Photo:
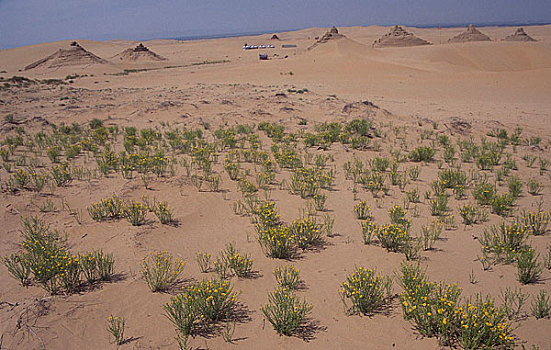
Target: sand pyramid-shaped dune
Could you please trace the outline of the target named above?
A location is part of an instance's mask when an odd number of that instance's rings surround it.
[[[328,31],[311,46],[307,49],[310,50],[321,44],[323,44],[334,40],[338,40],[346,37],[338,32],[338,29],[334,26]]]
[[[448,42],[453,43],[471,42],[478,41],[491,41],[490,37],[482,33],[477,29],[475,28],[473,24],[470,24],[465,32],[461,33],[454,37],[448,40]]]
[[[505,41],[509,41],[528,42],[532,42],[537,40],[534,39],[525,32],[523,28],[518,28],[515,32],[514,34],[508,36],[503,39]]]
[[[161,56],[150,50],[141,43],[134,48],[130,48],[113,57],[116,59],[125,62],[134,62],[155,61],[163,61],[168,59]]]
[[[68,48],[63,48],[51,55],[26,66],[25,70],[41,67],[50,68],[58,68],[66,66],[86,65],[95,64],[105,64],[107,61],[86,50],[76,42],[72,42]]]
[[[390,32],[375,41],[372,46],[377,48],[392,47],[406,47],[426,45],[431,45],[431,43],[414,35],[414,34],[407,31],[400,26],[396,25],[391,28]]]

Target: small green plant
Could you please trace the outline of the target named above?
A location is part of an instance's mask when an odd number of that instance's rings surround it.
[[[538,262],[538,254],[531,248],[526,248],[519,253],[517,257],[517,278],[520,283],[525,284],[534,283],[538,281],[540,277],[542,271],[542,267],[540,262]]]
[[[118,346],[123,345],[125,341],[124,337],[125,323],[125,319],[121,317],[110,315],[107,320],[107,329],[114,339],[116,345]]]
[[[540,195],[544,188],[544,184],[536,179],[529,179],[527,182],[527,192],[532,195],[535,196]]]
[[[433,220],[430,224],[422,227],[422,238],[424,250],[432,250],[435,242],[439,239],[445,224],[438,220]]]
[[[516,198],[515,199],[519,197],[522,191],[523,184],[522,180],[518,177],[517,176],[513,176],[509,178],[508,183],[509,194],[510,194],[512,198]]]
[[[551,218],[551,211],[543,211],[539,207],[537,211],[523,211],[520,221],[526,226],[528,231],[533,235],[537,236],[546,234],[547,227]]]
[[[419,177],[420,173],[420,168],[419,166],[415,166],[408,169],[408,174],[411,180],[413,181],[417,181]]]
[[[339,292],[348,314],[357,314],[370,315],[376,312],[386,304],[385,291],[388,296],[392,293],[386,288],[390,288],[390,284],[386,284],[383,276],[377,274],[374,269],[366,269],[360,266],[351,274],[346,277],[346,281],[342,283],[341,288]]]
[[[368,219],[366,220],[361,222],[360,224],[362,231],[363,244],[367,245],[371,244],[373,236],[377,232],[378,228],[378,224],[377,226],[372,220]]]
[[[96,281],[106,281],[110,280],[113,274],[114,266],[114,259],[112,254],[105,254],[102,250],[98,250],[93,252],[84,254],[79,257],[80,262],[82,271],[88,282],[92,283]]]
[[[487,212],[475,204],[467,203],[459,208],[459,213],[462,218],[465,225],[471,225],[479,223],[487,220]]]
[[[16,279],[20,282],[22,286],[26,286],[30,284],[30,274],[31,272],[29,264],[24,254],[11,254],[10,256],[2,257],[1,261],[8,271],[11,276]]]
[[[523,291],[519,288],[512,289],[508,287],[506,289],[501,291],[500,298],[502,302],[502,309],[507,316],[509,320],[517,320],[520,316],[521,310],[525,303],[527,299],[528,295],[522,292]]]
[[[226,266],[233,271],[234,274],[238,277],[248,277],[252,272],[253,261],[248,254],[240,254],[235,247],[234,242],[227,244],[225,248],[221,254],[221,259]]]
[[[315,202],[315,207],[317,211],[324,211],[325,209],[326,202],[327,196],[326,194],[318,194],[320,193],[313,195],[314,204]]]
[[[406,219],[406,211],[402,207],[398,205],[395,205],[388,210],[388,211],[390,219],[392,224],[401,225],[405,227],[409,227],[410,223],[408,219]]]
[[[295,237],[287,226],[281,225],[276,226],[262,227],[257,226],[258,240],[266,255],[273,258],[284,259],[291,257],[295,251],[294,243]]]
[[[316,245],[320,243],[322,238],[322,232],[314,220],[310,218],[305,218],[301,219],[298,219],[292,222],[292,223],[289,227],[290,234],[293,236],[295,241],[298,248],[305,249]]]
[[[548,245],[547,247],[546,254],[544,257],[544,265],[547,270],[551,270],[551,245]]]
[[[205,326],[223,319],[229,319],[238,301],[238,294],[233,289],[229,281],[215,279],[207,279],[184,287],[182,293],[171,298],[170,302],[163,306],[166,316],[176,328],[178,334],[177,338],[180,344],[186,343],[189,336],[200,326]]]
[[[168,289],[172,284],[178,280],[184,268],[184,262],[178,259],[174,259],[168,252],[155,252],[147,255],[142,261],[142,274],[145,280],[152,292],[159,292]]]
[[[354,212],[357,218],[361,220],[365,220],[372,217],[371,211],[370,207],[365,200],[363,200],[359,202],[354,206]]]
[[[531,305],[531,309],[532,315],[537,319],[547,318],[550,314],[551,307],[550,300],[549,296],[545,290],[546,289],[542,289],[533,299]]]
[[[124,217],[134,226],[139,226],[144,224],[146,216],[148,210],[147,206],[137,201],[132,200],[124,204]]]
[[[436,198],[432,199],[429,201],[431,213],[432,216],[443,216],[448,210],[447,203],[448,205],[448,196],[445,194],[440,194],[442,195],[437,195]]]
[[[175,221],[171,210],[168,206],[168,202],[161,202],[159,203],[158,203],[154,206],[153,211],[156,216],[160,221],[162,224],[169,225],[174,223]]]
[[[199,267],[199,268],[202,273],[208,273],[211,267],[211,254],[207,253],[199,252],[196,255],[196,261]]]
[[[429,146],[420,146],[412,150],[409,154],[409,158],[411,161],[418,162],[430,162],[433,158],[436,152],[436,150]]]
[[[268,303],[262,306],[261,309],[263,316],[269,321],[276,332],[281,335],[291,336],[297,332],[307,316],[311,311],[313,307],[304,300],[299,300],[293,291],[289,291],[283,288],[278,288],[273,292],[268,294]]]
[[[512,207],[515,199],[510,193],[505,193],[501,195],[495,195],[491,202],[490,202],[492,210],[494,213],[500,216],[505,217],[510,215],[512,211]]]
[[[379,241],[384,248],[391,252],[397,252],[401,251],[410,238],[409,233],[409,227],[410,226],[406,227],[402,225],[390,224],[388,225],[384,225],[377,227],[375,233]]]
[[[286,265],[284,266],[278,266],[273,272],[279,287],[288,290],[296,290],[299,286],[300,282],[300,278],[298,270],[292,265]]]
[[[514,262],[518,255],[526,246],[526,240],[528,236],[528,233],[526,229],[522,224],[516,223],[509,224],[503,221],[500,225],[493,225],[488,229],[485,230],[479,240],[482,247],[482,251],[488,255],[492,254],[496,260],[504,260],[506,263],[510,263]]]
[[[477,184],[474,188],[472,192],[473,196],[479,205],[490,205],[496,194],[496,186],[485,182],[481,183]]]

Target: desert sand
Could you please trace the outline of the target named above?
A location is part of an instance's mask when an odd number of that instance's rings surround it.
[[[447,216],[454,214],[455,225],[448,225],[431,249],[421,251],[419,261],[431,280],[458,284],[463,296],[490,295],[501,305],[500,294],[507,288],[520,288],[529,298],[511,322],[516,345],[551,350],[551,318],[535,319],[529,305],[541,289],[551,293],[551,271],[544,266],[537,283],[520,284],[515,263],[496,263],[486,272],[480,262],[482,232],[504,221],[510,223],[524,211],[534,211],[540,199],[542,213],[551,210],[551,167],[540,170],[539,162],[551,161],[551,25],[524,27],[535,42],[502,41],[517,29],[512,27],[478,28],[493,40],[449,44],[447,40],[463,33],[465,28],[404,28],[434,45],[373,48],[372,43],[390,31],[389,27],[342,27],[336,32],[323,27],[280,33],[246,37],[191,41],[157,40],[142,42],[158,59],[119,59],[134,54],[138,42],[119,40],[100,42],[79,39],[41,44],[0,51],[0,142],[7,155],[0,170],[0,257],[21,252],[21,226],[23,217],[36,216],[67,236],[67,248],[74,254],[100,249],[113,255],[115,279],[105,283],[83,284],[77,292],[50,295],[35,281],[25,288],[0,265],[0,343],[8,349],[104,349],[116,347],[105,326],[109,315],[126,318],[124,349],[177,349],[175,329],[162,308],[184,286],[218,274],[201,272],[195,260],[197,252],[208,252],[214,257],[230,242],[254,260],[251,278],[230,277],[234,290],[239,292],[240,311],[230,343],[223,338],[224,321],[207,332],[198,332],[188,341],[193,348],[294,349],[420,349],[441,348],[437,338],[422,336],[414,323],[404,319],[398,295],[404,291],[395,278],[392,295],[384,309],[369,316],[347,315],[339,294],[342,282],[357,267],[375,268],[381,275],[396,276],[405,254],[386,251],[376,239],[369,246],[363,243],[361,225],[352,209],[362,199],[370,205],[376,223],[389,224],[388,210],[398,204],[406,209],[412,236],[419,237],[423,227],[437,218],[431,215],[430,200],[424,197],[441,170],[459,164],[469,179],[464,197],[458,199],[450,192]],[[320,192],[327,195],[326,208],[315,215],[321,225],[324,215],[334,219],[333,233],[312,249],[300,250],[290,260],[268,258],[257,241],[257,233],[250,217],[236,210],[236,203],[244,203],[246,197],[224,169],[224,160],[232,150],[219,144],[215,130],[250,125],[274,163],[273,140],[256,127],[264,122],[285,126],[285,133],[298,135],[296,150],[302,159],[327,156],[324,171],[334,170],[334,184]],[[53,165],[46,152],[51,146],[28,148],[37,133],[53,134],[52,125],[77,125],[86,131],[95,117],[114,132],[100,148],[124,152],[124,128],[153,129],[163,135],[160,145],[173,166],[160,176],[150,173],[124,178],[119,170],[101,174],[95,155],[79,142],[79,153],[68,161],[72,169],[81,169],[67,185],[57,186],[52,179],[38,192],[30,185],[10,190],[9,182],[20,168],[50,175]],[[305,327],[295,336],[278,336],[260,310],[277,284],[272,272],[278,266],[293,264],[304,282],[296,295],[314,305]],[[124,219],[93,221],[86,208],[114,194],[125,200],[142,200],[143,196],[168,203],[178,224],[164,225],[149,211],[144,225],[134,226]],[[471,192],[484,175],[502,193],[508,192],[508,180],[515,176],[523,181],[523,190],[506,218],[496,214],[487,205],[488,221],[466,226],[457,210],[466,203],[476,203]],[[206,142],[218,145],[212,171],[222,179],[218,191],[197,182],[202,173],[195,168],[186,169],[191,154],[170,147],[165,133],[173,129],[200,129]],[[420,167],[419,179],[410,179],[403,189],[391,184],[389,170],[383,171],[388,192],[374,194],[345,175],[344,164],[357,158],[365,164],[376,157],[401,160],[397,168],[405,177],[409,168]],[[495,142],[498,130],[512,136],[517,128],[523,129],[517,145],[508,142],[504,152],[516,163],[504,179],[497,178],[506,160],[505,153],[494,169],[482,170],[473,162],[462,162],[458,140]],[[368,120],[374,126],[363,149],[336,141],[327,146],[306,147],[300,134],[313,133],[324,123],[347,123],[356,119]],[[303,215],[310,201],[289,191],[292,171],[277,164],[273,181],[255,193],[257,200],[272,199],[285,224]],[[165,251],[186,262],[180,280],[166,292],[152,293],[142,275],[142,259],[153,251]],[[530,235],[526,241],[539,253],[542,265],[551,245],[550,230],[541,235]],[[425,164],[409,160],[407,154],[420,144],[437,149],[433,160]],[[242,161],[242,175],[258,186],[260,166]],[[457,152],[450,163],[444,162],[444,147],[437,140],[446,135]],[[243,44],[275,44],[275,49],[242,50]],[[544,187],[535,195],[528,193],[527,182],[532,179]],[[408,203],[406,192],[418,189],[420,203]],[[26,143],[11,148],[9,139],[21,134]],[[60,161],[65,161],[71,138],[61,148]],[[258,54],[268,54],[269,60],[259,61]]]

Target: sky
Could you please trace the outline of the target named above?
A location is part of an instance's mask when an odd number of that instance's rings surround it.
[[[149,39],[245,33],[255,33],[316,27],[360,25],[427,25],[503,23],[551,23],[551,0],[348,0],[281,0],[277,1],[255,0],[0,0],[0,49],[51,41],[70,39],[84,39],[97,40],[120,39],[143,40]]]

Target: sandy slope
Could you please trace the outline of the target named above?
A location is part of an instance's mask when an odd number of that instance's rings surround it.
[[[341,110],[347,103],[368,99],[392,114],[378,114],[375,120],[386,128],[389,138],[383,153],[396,142],[390,123],[411,130],[432,129],[432,121],[439,122],[439,132],[447,133],[450,122],[458,118],[472,124],[475,139],[497,126],[511,130],[520,125],[527,136],[540,136],[547,148],[540,151],[523,146],[517,155],[528,153],[550,157],[548,141],[551,136],[551,26],[524,27],[537,43],[502,43],[501,39],[515,31],[512,27],[478,28],[495,40],[487,43],[442,44],[465,28],[433,29],[406,28],[434,45],[421,47],[373,49],[372,42],[389,31],[385,26],[338,28],[347,37],[306,50],[327,28],[314,28],[280,34],[276,49],[243,51],[243,43],[270,44],[271,34],[252,37],[190,41],[154,40],[143,44],[169,61],[132,64],[113,61],[102,65],[21,71],[25,66],[69,44],[70,40],[0,51],[0,77],[23,75],[32,79],[63,78],[70,74],[88,75],[60,87],[38,86],[25,89],[0,91],[0,115],[12,114],[20,122],[39,116],[52,123],[85,123],[95,117],[105,120],[106,125],[157,127],[164,121],[174,126],[198,127],[205,121],[215,127],[240,123],[279,122],[296,131],[299,119],[306,119],[310,128],[318,122],[347,120],[352,118]],[[173,327],[163,315],[161,305],[169,301],[169,294],[151,294],[140,275],[140,260],[151,250],[166,250],[188,262],[183,276],[189,281],[203,278],[194,260],[197,250],[215,254],[231,241],[254,258],[258,279],[232,279],[250,318],[236,326],[234,347],[264,349],[438,348],[437,340],[420,337],[403,318],[396,300],[388,314],[371,317],[346,317],[337,290],[347,274],[357,265],[377,268],[381,273],[392,274],[404,257],[400,254],[390,254],[378,246],[363,246],[359,226],[351,210],[355,202],[351,182],[345,179],[341,166],[356,153],[364,159],[378,156],[378,151],[349,152],[336,143],[326,152],[334,156],[337,175],[335,190],[328,195],[329,215],[336,217],[335,230],[339,235],[328,239],[324,250],[306,253],[294,262],[308,287],[298,293],[314,305],[312,319],[318,323],[311,341],[277,336],[268,323],[264,325],[260,307],[275,284],[271,271],[282,262],[265,257],[254,237],[254,229],[247,218],[234,215],[231,203],[242,196],[218,164],[226,193],[197,192],[179,166],[176,176],[152,181],[152,190],[145,190],[139,178],[125,180],[118,174],[87,181],[77,181],[50,194],[21,193],[15,196],[0,192],[0,257],[16,251],[22,215],[42,215],[53,226],[67,232],[72,250],[80,252],[100,248],[114,253],[121,280],[78,295],[49,297],[38,287],[23,288],[0,266],[0,300],[19,304],[15,307],[3,303],[0,307],[0,334],[4,334],[4,345],[11,349],[19,348],[92,349],[109,347],[104,321],[111,312],[127,318],[127,336],[135,338],[122,348],[154,349],[175,348]],[[481,234],[483,226],[460,227],[446,233],[437,250],[422,253],[431,279],[459,283],[467,296],[478,292],[499,295],[500,287],[519,286],[512,266],[497,265],[492,272],[482,272],[478,261],[479,243],[471,237]],[[86,206],[113,193],[136,200],[145,195],[168,201],[180,223],[179,227],[164,226],[152,218],[145,226],[133,227],[123,220],[104,223],[94,222],[86,213]],[[551,320],[523,320],[516,333],[521,341],[550,350]],[[296,218],[305,202],[274,185],[272,196],[286,222]],[[77,40],[85,48],[105,60],[137,44],[129,41],[98,42]],[[40,214],[31,201],[38,203],[50,197],[59,208],[62,199],[84,212],[81,226],[65,211]],[[32,327],[17,328],[18,319],[27,304],[36,308],[36,298],[44,298],[48,311],[39,317],[32,317]],[[402,202],[403,194],[396,188],[380,210],[367,192],[359,196],[370,200],[375,215],[384,222],[388,206]],[[219,336],[195,339],[191,343],[200,348],[232,348]],[[418,186],[423,194],[438,171],[435,163],[424,168]],[[543,288],[551,291],[551,274],[545,270],[541,284],[524,286],[523,290],[533,295]],[[310,93],[279,98],[274,95],[289,88],[307,88]],[[551,242],[549,234],[532,240],[541,255]],[[524,180],[538,175],[537,169],[528,168],[519,160],[519,174]],[[413,225],[420,228],[431,215],[424,204],[419,218],[413,218]],[[545,207],[550,210],[551,182],[547,172],[544,191]],[[525,192],[518,206],[529,208],[534,199]],[[150,69],[121,76],[123,69]],[[474,270],[479,283],[469,284],[469,274]],[[258,61],[258,53],[269,53],[271,60]],[[29,131],[38,132],[41,126],[24,124]],[[78,164],[94,163],[93,159],[80,158]],[[283,49],[280,44],[297,44],[297,48]],[[411,132],[406,141],[414,142],[418,134]],[[501,222],[495,214],[486,225]],[[262,134],[264,148],[269,150],[269,140]],[[10,175],[0,169],[2,183]]]

